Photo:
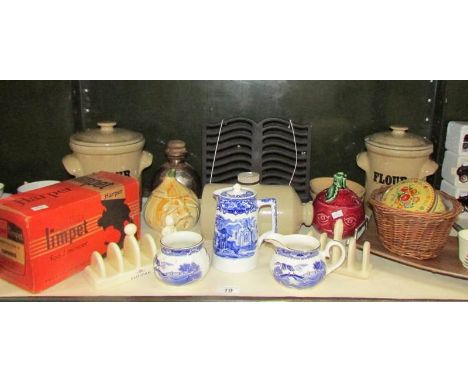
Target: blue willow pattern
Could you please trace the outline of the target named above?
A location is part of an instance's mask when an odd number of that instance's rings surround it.
[[[176,285],[181,285],[190,283],[199,279],[203,276],[199,265],[193,262],[191,263],[180,264],[177,271],[169,271],[165,269],[170,268],[174,265],[167,262],[160,262],[156,257],[155,262],[155,269],[158,274],[162,280],[168,283]]]
[[[257,230],[255,216],[237,220],[232,220],[219,215],[217,215],[215,221],[215,234],[213,244],[217,256],[228,258],[242,258],[249,257],[254,255],[257,241]]]
[[[276,262],[273,272],[273,275],[276,280],[287,287],[302,288],[307,288],[317,284],[326,276],[326,266],[322,260],[314,262],[312,269],[305,264],[292,265],[279,262]],[[304,272],[304,268],[309,268],[309,269]]]

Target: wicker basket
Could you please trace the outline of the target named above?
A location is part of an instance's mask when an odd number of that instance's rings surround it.
[[[378,236],[384,247],[391,252],[403,256],[422,260],[436,257],[440,252],[446,243],[453,223],[456,217],[462,212],[463,208],[460,202],[451,196],[443,192],[439,194],[443,199],[444,204],[447,208],[447,212],[437,213],[432,213],[410,212],[389,207],[381,202],[382,195],[389,187],[383,187],[374,191],[371,195],[369,202],[373,208],[377,227]]]

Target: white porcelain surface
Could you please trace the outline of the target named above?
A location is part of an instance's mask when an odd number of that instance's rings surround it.
[[[26,183],[21,186],[17,188],[17,193],[21,193],[41,188],[51,185],[56,184],[61,182],[54,180],[44,180],[42,181],[38,181]]]
[[[450,151],[455,153],[457,155],[468,155],[468,122],[464,121],[449,121],[447,128],[447,132],[445,144],[445,148]]]
[[[467,176],[458,176],[457,171],[462,167],[468,167],[468,155],[466,152],[462,155],[459,155],[450,151],[446,151],[444,155],[444,159],[441,172],[443,179],[450,183],[456,188],[461,190],[468,191],[468,187]],[[463,173],[466,171],[462,171]]]

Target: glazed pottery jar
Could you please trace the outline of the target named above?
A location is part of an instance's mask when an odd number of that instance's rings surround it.
[[[437,163],[430,159],[430,155],[433,151],[433,144],[426,138],[408,132],[408,128],[403,126],[390,126],[390,131],[380,132],[370,135],[365,138],[365,144],[367,151],[357,155],[357,165],[366,172],[366,195],[365,200],[367,201],[374,190],[386,185],[392,185],[408,178],[413,178],[424,179],[428,176],[434,174],[438,167]]]
[[[185,285],[201,279],[205,276],[209,269],[210,261],[209,257],[203,245],[203,240],[200,234],[189,231],[180,231],[168,234],[162,237],[160,242],[161,248],[154,258],[154,268],[156,277],[168,284],[177,285]]]
[[[320,192],[329,187],[333,184],[333,177],[317,177],[319,178],[314,178],[310,180],[309,185],[310,183],[310,194],[313,201]],[[361,185],[347,178],[346,181],[346,186],[356,194],[360,199],[364,199],[365,192],[365,188]]]
[[[199,176],[190,164],[186,160],[187,151],[185,142],[181,140],[170,140],[166,146],[165,152],[167,160],[157,171],[153,177],[152,188],[155,189],[162,181],[167,172],[171,169],[176,169],[176,179],[181,183],[193,191],[194,191],[198,198],[201,192],[201,185]]]
[[[312,202],[302,203],[294,188],[288,185],[264,185],[259,182],[260,177],[258,173],[254,172],[243,172],[238,175],[238,183],[255,191],[259,199],[275,197],[277,204],[277,228],[279,233],[284,234],[290,234],[297,233],[300,229],[302,224],[309,226],[312,224],[313,211]],[[201,200],[201,207],[200,224],[203,237],[207,240],[212,240],[214,233],[214,229],[217,199],[212,195],[214,191],[231,186],[233,186],[228,184],[213,184],[205,184]],[[261,208],[258,214],[258,232],[260,235],[271,230],[271,218],[272,210],[269,208]]]
[[[217,198],[217,205],[215,223],[215,232],[213,242],[213,266],[219,270],[233,273],[250,271],[256,267],[257,261],[257,244],[258,236],[257,219],[259,209],[265,206],[270,206],[272,210],[271,219],[271,231],[276,232],[277,229],[276,224],[277,215],[276,210],[276,200],[271,198],[263,199],[257,199],[255,191],[251,189],[241,187],[238,183],[233,186],[215,191],[214,194]]]
[[[327,275],[340,267],[344,262],[346,255],[345,247],[340,243],[334,240],[330,240],[323,251],[320,251],[320,241],[313,237],[308,235],[282,235],[273,233],[269,233],[264,236],[263,240],[274,245],[275,251],[270,263],[270,269],[276,281],[285,286],[295,288],[307,288],[316,285],[324,279]],[[330,249],[335,246],[340,250],[340,257],[333,265],[326,265],[325,259],[330,258]]]
[[[68,173],[77,177],[100,171],[106,171],[133,177],[139,179],[143,170],[151,165],[153,157],[151,153],[143,150],[145,139],[141,133],[115,127],[117,122],[99,122],[100,129],[88,129],[84,131],[73,134],[70,139],[70,147],[73,153],[65,156],[62,160],[64,166]]]
[[[342,172],[338,172],[334,176],[332,185],[318,194],[313,203],[314,209],[314,213],[313,226],[320,232],[326,232],[329,237],[333,237],[333,232],[335,223],[338,219],[342,219],[343,223],[343,237],[355,236],[355,232],[365,221],[365,214],[363,201],[351,190],[346,185],[346,174]]]
[[[200,212],[198,199],[194,192],[178,182],[175,177],[176,173],[175,169],[171,169],[167,173],[162,182],[151,194],[144,208],[144,218],[148,225],[155,230],[160,231],[166,226],[167,218],[171,218],[177,230],[187,230],[195,226],[198,220]]]

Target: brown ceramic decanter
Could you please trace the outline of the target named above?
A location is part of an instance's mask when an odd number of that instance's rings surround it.
[[[185,142],[181,140],[170,140],[166,146],[165,152],[167,160],[157,171],[153,178],[152,187],[154,191],[161,183],[170,169],[175,169],[176,173],[176,179],[182,184],[193,191],[199,198],[201,193],[201,184],[199,176],[190,164],[186,160],[187,151]]]

